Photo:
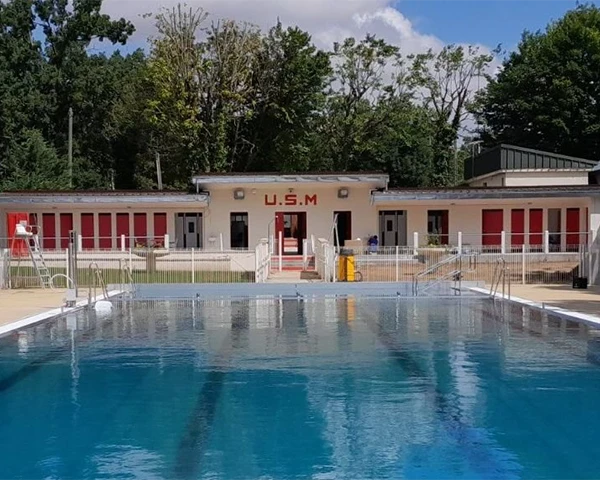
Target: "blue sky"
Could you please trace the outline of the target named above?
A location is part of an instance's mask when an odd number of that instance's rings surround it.
[[[501,42],[504,49],[514,50],[519,41],[523,30],[543,30],[550,21],[558,19],[567,11],[577,6],[575,1],[552,0],[462,0],[458,1],[438,0],[404,0],[396,3],[396,7],[411,20],[415,27],[422,32],[435,35],[446,43],[482,43],[492,47]]]

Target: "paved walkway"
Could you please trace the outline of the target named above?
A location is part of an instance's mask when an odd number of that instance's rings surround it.
[[[511,287],[511,295],[538,303],[543,303],[549,306],[557,307],[575,311],[592,315],[600,315],[600,286],[591,286],[586,290],[573,289],[570,285],[513,285]]]
[[[65,290],[51,289],[17,289],[15,290],[0,290],[0,327],[30,316],[40,314],[50,310],[58,308],[64,305]]]
[[[315,272],[286,271],[280,272],[271,272],[267,281],[267,283],[282,283],[286,284],[293,283],[308,283],[319,282],[321,281]]]

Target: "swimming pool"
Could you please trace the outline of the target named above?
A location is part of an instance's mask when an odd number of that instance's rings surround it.
[[[600,458],[596,453],[600,438],[600,366],[600,335],[590,327],[547,316],[541,312],[479,298],[406,299],[402,298],[265,297],[259,298],[117,302],[111,314],[80,313],[0,339],[0,478],[231,479],[383,479],[394,478],[501,479],[598,478]]]

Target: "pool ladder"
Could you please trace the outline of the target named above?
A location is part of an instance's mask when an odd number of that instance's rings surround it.
[[[511,295],[511,283],[510,268],[508,267],[504,258],[499,258],[496,263],[492,279],[492,283],[490,289],[490,296],[494,299],[497,294],[501,283],[502,285],[502,297],[510,299]]]
[[[133,278],[131,269],[125,260],[119,259],[120,283],[120,288],[121,292],[125,292],[125,287],[128,286],[130,295],[131,294],[135,293],[135,283]]]
[[[92,305],[92,299],[97,299],[97,289],[100,288],[102,293],[105,300],[108,300],[108,293],[104,279],[103,272],[100,268],[96,262],[91,262],[88,267],[88,281],[89,285],[88,296],[88,305]]]

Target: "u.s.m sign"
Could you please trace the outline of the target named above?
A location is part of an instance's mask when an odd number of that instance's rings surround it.
[[[291,194],[280,195],[274,194],[266,194],[264,202],[266,206],[316,206],[318,203],[318,198],[317,194],[308,195],[310,194],[303,195]]]

